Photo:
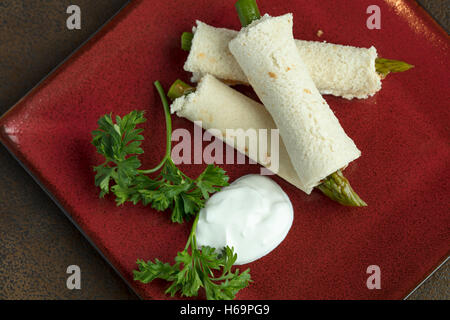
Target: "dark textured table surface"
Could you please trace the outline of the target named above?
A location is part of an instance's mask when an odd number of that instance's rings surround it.
[[[9,155],[4,147],[0,147],[0,299],[137,299],[122,280],[91,246],[17,162]],[[60,0],[1,0],[0,5],[0,115],[4,113],[22,97],[46,75],[102,25],[127,1],[123,0],[70,1]],[[450,299],[450,262],[442,267],[411,295],[409,299]],[[450,27],[449,14],[450,0],[420,0],[419,2],[448,31]],[[68,31],[65,22],[67,18],[66,9],[70,4],[77,4],[82,10],[82,30]],[[66,268],[70,265],[79,265],[82,271],[82,290],[67,290],[66,285]]]

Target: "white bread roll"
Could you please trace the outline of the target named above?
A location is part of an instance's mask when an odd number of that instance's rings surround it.
[[[236,142],[236,137],[226,137],[226,129],[243,129],[244,132],[249,129],[253,129],[257,130],[262,129],[276,129],[276,126],[270,115],[264,107],[260,104],[228,86],[210,75],[207,75],[201,79],[195,92],[176,99],[171,106],[171,112],[176,114],[180,117],[186,118],[191,121],[202,121],[202,126],[204,130],[216,129],[221,130],[221,134],[215,134],[211,131],[213,135],[221,139],[226,143],[234,147],[239,151],[263,166],[270,167],[272,144],[270,132],[267,135],[267,154],[260,155],[259,149],[255,157],[250,157],[247,141],[245,146],[239,146]],[[279,168],[276,174],[308,194],[312,192],[312,187],[306,187],[300,180],[291,162],[285,147],[280,138],[279,145]],[[260,137],[258,134],[258,142]]]
[[[205,74],[210,74],[225,81],[236,82],[248,84],[247,78],[229,50],[228,43],[236,36],[238,32],[233,30],[222,28],[216,28],[208,25],[200,21],[196,21],[197,27],[193,27],[194,36],[192,42],[191,49],[184,65],[184,70],[193,73],[192,82],[198,82]]]
[[[249,80],[249,82],[272,117],[284,142],[292,163],[302,183],[308,188],[312,188],[318,185],[322,179],[342,168],[360,156],[361,152],[357,148],[352,139],[347,136],[336,117],[317,89],[297,49],[292,32],[293,18],[291,13],[278,17],[272,17],[266,15],[241,30],[237,36],[229,42],[229,48]]]
[[[368,49],[322,42],[295,40],[298,49],[316,86],[322,94],[330,94],[348,99],[357,98],[367,98],[373,95],[381,89],[381,79],[375,68],[375,60],[378,54],[374,46]],[[218,78],[230,83],[241,83],[248,84],[247,78],[230,52],[228,46],[229,41],[237,35],[237,31],[223,28],[216,28],[196,20],[197,27],[193,27],[194,35],[191,49],[184,66],[185,70],[193,73],[192,81],[196,82],[206,74],[211,74]]]
[[[316,86],[321,94],[329,94],[342,97],[350,100],[354,98],[365,99],[373,95],[381,89],[381,78],[376,71],[375,62],[378,55],[376,50],[373,46],[368,49],[322,42],[295,40],[297,48]]]

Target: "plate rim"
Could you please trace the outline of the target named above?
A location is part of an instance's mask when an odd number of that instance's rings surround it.
[[[6,119],[9,113],[18,106],[33,93],[39,90],[46,81],[50,81],[52,76],[56,74],[65,64],[70,62],[86,45],[95,43],[98,40],[96,38],[100,32],[105,30],[126,8],[130,8],[137,5],[139,1],[127,0],[119,9],[69,54],[55,66],[5,112],[0,117],[0,128],[2,120]],[[8,147],[9,146],[0,133],[0,142],[8,152],[32,178],[37,184],[57,206],[62,212],[94,249],[120,277],[124,281],[127,286],[140,300],[144,300],[130,283],[112,263],[78,224],[54,195],[45,186],[29,167],[27,167],[16,153]],[[441,258],[422,279],[418,281],[416,285],[411,289],[409,289],[407,294],[400,300],[406,300],[415,292],[446,263],[450,260],[450,252]],[[415,10],[420,11],[425,16],[427,20],[431,21],[436,29],[450,41],[450,38],[448,34],[440,23],[416,0],[402,0],[411,4],[415,4]]]

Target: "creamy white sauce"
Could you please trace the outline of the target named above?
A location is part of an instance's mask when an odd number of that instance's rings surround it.
[[[208,246],[220,249],[226,246],[233,247],[237,257],[235,265],[250,263],[266,255],[273,250],[284,240],[293,222],[293,208],[291,202],[285,192],[271,179],[265,176],[255,175],[246,175],[236,180],[231,184],[212,196],[201,210],[196,231],[197,247]]]

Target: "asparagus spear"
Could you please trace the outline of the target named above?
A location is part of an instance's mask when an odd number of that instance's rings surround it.
[[[195,91],[197,89],[187,84],[179,79],[177,79],[172,85],[169,90],[167,95],[172,101],[179,97],[183,96]]]
[[[181,36],[181,46],[182,50],[186,51],[190,51],[192,44],[192,40],[194,36],[195,35],[191,32],[183,32]]]
[[[383,79],[390,73],[394,73],[403,72],[408,70],[414,67],[414,66],[402,61],[382,58],[376,58],[375,65],[377,73],[381,75]],[[193,33],[189,32],[183,32],[181,39],[182,49],[186,51],[190,51],[191,46],[193,37]]]
[[[235,7],[237,11],[242,27],[245,27],[252,23],[252,22],[261,18],[260,12],[258,6],[256,2],[256,0],[239,0],[235,3]]]
[[[390,72],[396,73],[399,72],[403,72],[408,70],[414,67],[414,66],[402,61],[381,58],[377,58],[375,62],[376,70],[383,78],[387,76]]]
[[[325,178],[324,180],[317,188],[321,191],[327,196],[331,199],[343,205],[348,206],[368,206],[354,191],[350,185],[348,181],[343,175],[340,170]],[[172,101],[177,98],[195,91],[195,88],[189,85],[178,79],[171,86],[167,95]]]
[[[334,173],[328,176],[317,188],[323,193],[331,199],[345,206],[356,206],[358,207],[367,205],[356,193],[352,188],[348,180],[342,174],[341,170],[339,170]]]
[[[181,38],[181,48],[185,51],[190,51],[192,43],[193,36],[194,36],[192,32],[183,32]]]

